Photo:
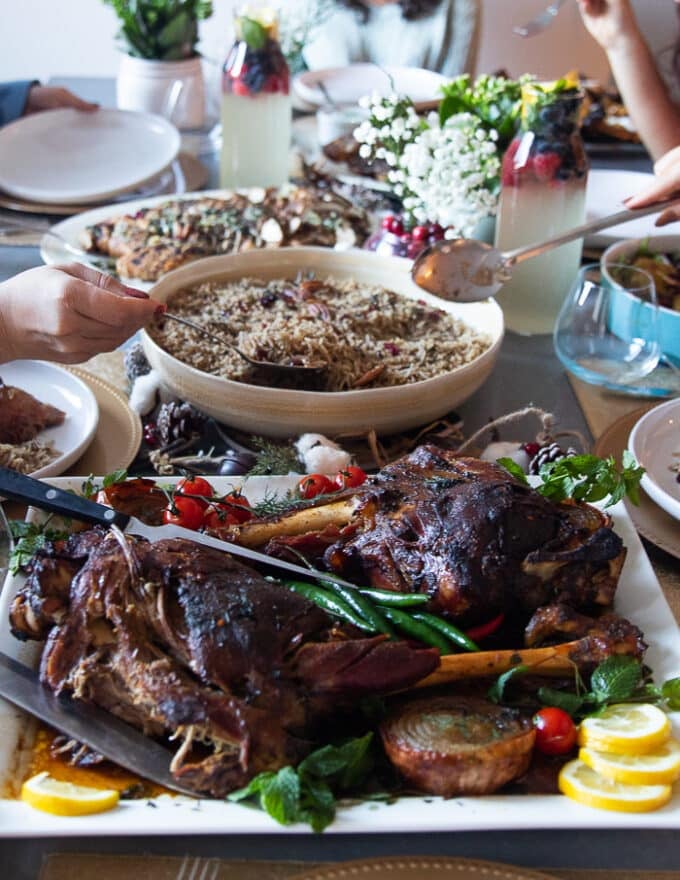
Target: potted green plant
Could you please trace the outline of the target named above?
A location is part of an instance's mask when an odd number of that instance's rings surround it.
[[[204,122],[205,90],[200,56],[197,50],[199,21],[208,18],[212,13],[212,0],[104,0],[114,11],[119,21],[118,39],[123,50],[117,82],[117,103],[120,108],[158,113],[169,118],[180,128],[199,128]]]

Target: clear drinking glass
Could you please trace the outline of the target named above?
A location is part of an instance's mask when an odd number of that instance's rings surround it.
[[[599,263],[581,267],[558,316],[554,332],[554,344],[557,355],[569,371],[584,381],[616,391],[636,392],[635,384],[654,370],[659,362],[660,352],[657,329],[658,308],[654,281],[648,273],[636,267],[617,265],[607,266],[607,277],[603,276]]]

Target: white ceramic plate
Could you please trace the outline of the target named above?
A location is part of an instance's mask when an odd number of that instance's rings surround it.
[[[646,470],[641,483],[646,492],[659,506],[676,519],[680,521],[680,484],[676,478],[678,474],[670,469],[671,464],[680,464],[680,399],[674,399],[655,407],[640,418],[630,433],[628,448],[638,461]],[[678,541],[680,544],[680,525],[678,531]]]
[[[361,284],[382,286],[410,299],[424,301],[427,305],[444,310],[491,337],[490,347],[471,362],[429,379],[400,386],[360,389],[338,392],[324,392],[265,387],[234,381],[201,371],[171,356],[142,331],[142,341],[148,361],[160,374],[162,381],[179,396],[225,424],[252,433],[275,437],[287,437],[308,431],[334,435],[348,432],[363,433],[373,429],[379,434],[387,434],[426,424],[444,415],[466,400],[480,387],[495,365],[503,337],[503,317],[501,309],[494,299],[476,303],[447,302],[430,295],[414,284],[410,277],[411,261],[355,249],[341,252],[317,247],[254,250],[234,255],[211,257],[195,261],[167,274],[152,288],[151,295],[161,302],[169,301],[175,292],[209,281],[238,279],[248,277],[268,279],[295,278],[298,272],[314,271],[316,277],[353,280]]]
[[[0,129],[0,189],[11,195],[34,201],[60,204],[97,202],[138,186],[161,173],[178,155],[181,139],[176,128],[164,118],[148,114],[112,109],[100,109],[89,114],[71,109],[60,109],[24,117]]]
[[[99,408],[94,395],[85,382],[64,368],[45,361],[19,360],[0,365],[0,376],[5,383],[19,388],[31,394],[40,401],[57,407],[67,414],[63,424],[43,431],[36,438],[45,443],[51,441],[55,450],[59,451],[59,456],[47,465],[31,474],[36,477],[55,476],[61,474],[83,454],[93,439],[99,421]]]
[[[398,849],[399,833],[501,830],[578,829],[671,829],[680,830],[680,789],[671,802],[660,810],[645,814],[624,814],[588,808],[558,795],[498,795],[444,799],[435,796],[402,798],[393,803],[373,802],[342,806],[326,834],[393,834]],[[282,827],[262,812],[222,801],[202,801],[199,808],[194,800],[165,796],[154,800],[155,809],[149,808],[147,801],[125,801],[114,811],[91,816],[66,818],[41,813],[16,800],[0,799],[0,837],[123,836],[150,835],[259,834],[292,835],[311,832],[304,826]],[[678,674],[680,667],[680,632],[633,526],[622,503],[610,509],[617,530],[628,550],[616,597],[615,610],[641,627],[649,644],[646,659],[658,683]],[[19,748],[28,730],[26,716],[0,700],[0,790],[17,772]],[[26,664],[36,665],[40,646],[31,642],[19,642],[9,633],[8,610],[22,580],[18,577],[7,579],[0,600],[0,650]],[[292,488],[296,480],[286,477],[253,477],[246,481],[244,491],[251,501]],[[241,484],[238,479],[210,478],[219,493]],[[82,480],[58,478],[53,484],[78,491]],[[680,734],[680,713],[672,714],[675,735]]]
[[[652,173],[603,169],[592,169],[589,173],[586,194],[586,222],[592,221],[624,209],[623,199],[635,194],[650,184],[654,178]],[[654,225],[657,215],[650,215],[617,225],[587,237],[584,244],[591,247],[605,247],[622,238],[643,238],[659,233],[659,229]]]
[[[336,104],[355,104],[362,96],[377,92],[382,95],[394,92],[409,96],[415,103],[431,101],[440,98],[439,87],[448,81],[446,77],[436,72],[418,68],[402,67],[391,67],[381,68],[374,64],[366,63],[308,71],[295,77],[293,81],[293,90],[296,96],[312,108],[317,108],[328,102],[318,83],[323,82],[329,94]]]

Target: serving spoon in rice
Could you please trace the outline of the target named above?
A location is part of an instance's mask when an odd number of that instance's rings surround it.
[[[679,202],[677,197],[637,209],[621,211],[589,222],[539,243],[529,244],[505,253],[479,240],[460,238],[438,241],[424,250],[415,260],[411,269],[411,276],[416,284],[427,291],[445,300],[460,302],[476,302],[495,296],[505,282],[509,280],[514,266],[523,261],[570,242],[607,228],[658,212]]]
[[[258,360],[248,355],[233,343],[223,337],[188,319],[166,311],[162,314],[160,321],[168,319],[185,326],[210,339],[222,346],[233,351],[249,364],[257,373],[260,379],[281,380],[289,382],[293,381],[297,384],[306,382],[316,387],[320,378],[329,366],[325,361],[316,361],[309,364],[281,363]]]

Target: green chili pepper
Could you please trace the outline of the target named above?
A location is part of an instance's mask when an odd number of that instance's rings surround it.
[[[394,591],[376,589],[372,588],[359,588],[359,592],[366,597],[375,601],[378,605],[402,608],[418,606],[426,604],[429,600],[428,595],[421,593],[402,593]]]
[[[444,619],[428,613],[422,612],[414,612],[413,618],[427,624],[445,636],[458,647],[471,652],[477,652],[481,649],[468,636],[448,621]]]
[[[331,614],[354,625],[366,632],[375,634],[376,630],[350,606],[338,596],[317,586],[308,583],[290,580],[286,580],[281,582],[290,589],[311,601],[319,607]]]
[[[392,638],[396,638],[396,632],[386,619],[382,612],[377,608],[356,588],[351,588],[330,580],[322,582],[329,587],[368,623],[378,631]]]
[[[452,647],[449,641],[437,630],[422,621],[416,620],[415,616],[396,608],[386,607],[382,609],[386,617],[406,636],[438,648],[441,654],[447,654],[452,653]]]

